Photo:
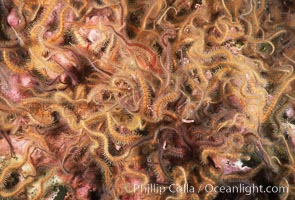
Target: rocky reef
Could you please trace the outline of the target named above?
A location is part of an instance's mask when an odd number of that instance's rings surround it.
[[[285,0],[46,0],[1,0],[0,8],[0,198],[16,200],[112,200],[116,199],[129,200],[173,200],[199,200],[295,199],[295,193],[295,45],[295,2]],[[247,188],[253,187],[263,188],[248,193],[245,189],[233,192],[230,188],[240,187]]]

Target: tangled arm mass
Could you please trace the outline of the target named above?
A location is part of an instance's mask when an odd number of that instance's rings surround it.
[[[295,64],[295,6],[292,1],[282,0],[121,0],[9,0],[0,2],[0,82],[0,198],[5,199],[27,200],[52,199],[82,200],[93,199],[111,200],[116,199],[206,199],[291,199],[295,197],[295,120],[294,68]],[[280,193],[227,194],[215,192],[207,192],[201,187],[208,184],[212,186],[259,185],[286,186],[289,191]],[[154,186],[165,189],[147,192],[137,188],[147,188]],[[184,188],[195,188],[195,192],[189,192]]]

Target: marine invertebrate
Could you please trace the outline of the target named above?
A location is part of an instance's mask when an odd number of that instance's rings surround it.
[[[226,0],[174,1],[78,0],[7,0],[0,3],[0,172],[0,198],[7,199],[204,199],[228,199],[228,195],[217,191],[206,193],[204,186],[209,184],[213,187],[259,184],[289,187],[289,192],[255,193],[250,198],[285,199],[294,197],[294,85],[294,4],[288,1],[242,0],[232,1]],[[248,198],[246,194],[239,194],[238,198]]]

